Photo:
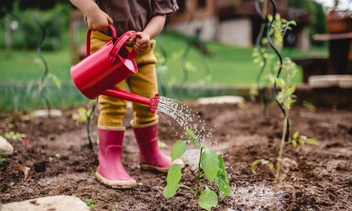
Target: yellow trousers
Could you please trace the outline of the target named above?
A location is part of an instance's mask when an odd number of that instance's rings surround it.
[[[156,58],[154,54],[155,41],[152,40],[149,48],[144,52],[136,56],[135,60],[138,66],[138,72],[130,76],[126,79],[113,86],[123,90],[128,86],[130,92],[150,99],[157,93],[158,89],[157,90],[156,67]],[[101,95],[97,98],[100,105],[100,113],[98,121],[99,126],[117,127],[121,127],[127,108],[127,104],[125,100],[107,96]],[[132,102],[132,109],[134,112],[134,124],[139,125],[150,123],[156,121],[158,117],[156,114],[152,114],[149,106],[142,104]],[[93,52],[108,42],[112,38],[99,32],[92,32],[91,37],[91,46],[90,51]],[[131,47],[132,43],[128,43]],[[125,45],[128,45],[127,41]]]

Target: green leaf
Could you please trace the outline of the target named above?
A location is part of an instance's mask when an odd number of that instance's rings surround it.
[[[167,180],[166,178],[167,183],[166,187],[164,189],[163,194],[165,198],[169,198],[173,197],[176,193],[178,189],[181,185],[179,183],[181,179],[182,175],[181,168],[182,170],[182,165],[180,164],[173,164],[170,168],[167,175]]]
[[[306,139],[306,143],[315,145],[319,145],[319,142],[313,139]]]
[[[199,206],[208,211],[210,211],[212,207],[216,207],[218,203],[218,199],[217,195],[214,191],[210,190],[206,185],[206,188],[201,194],[199,198],[199,203],[198,201]]]
[[[56,87],[60,89],[62,87],[61,84],[60,80],[57,76],[57,75],[50,73],[49,72],[47,78],[52,80]]]
[[[297,145],[297,142],[298,141],[294,140],[291,142],[294,147],[298,146]]]
[[[260,161],[261,160],[257,160],[253,162],[252,161],[251,168],[253,173],[256,174],[255,169],[258,164]]]
[[[275,31],[274,35],[277,40],[281,42],[283,41],[283,38],[281,34],[277,31]]]
[[[296,88],[296,87],[297,86],[293,85],[287,90],[287,94],[290,95],[294,93]]]
[[[282,103],[283,103],[283,94],[284,93],[280,92],[276,95],[278,96],[276,97],[279,102]]]
[[[268,15],[267,17],[268,21],[272,21],[273,20],[273,16],[272,15]]]
[[[5,139],[10,139],[12,137],[10,133],[12,132],[8,132],[3,135]]]
[[[272,170],[274,170],[274,164],[272,163],[267,164],[267,166]]]
[[[193,140],[193,145],[199,149],[201,148],[200,142],[197,140]]]
[[[299,143],[302,145],[306,144],[305,143],[305,141],[301,139],[300,138]]]
[[[218,171],[217,175],[226,175],[226,172],[225,163],[222,157],[220,156],[218,156],[218,160],[219,162],[218,167]]]
[[[223,197],[227,197],[231,192],[229,182],[227,177],[223,175],[218,175],[215,179],[216,184],[220,192],[223,196]]]
[[[276,78],[275,80],[278,86],[283,87],[285,86],[285,81],[284,80],[280,78]]]
[[[167,185],[166,186],[163,191],[163,196],[166,198],[172,198],[176,193],[180,186],[181,185],[177,184],[173,186]]]
[[[226,172],[225,165],[224,161],[222,157],[218,156],[219,162],[219,169],[217,175],[215,179],[215,182],[217,186],[220,191],[220,192],[224,197],[228,196],[231,192],[228,178]]]
[[[268,160],[261,160],[261,164],[264,165],[266,165],[270,163]]]
[[[293,139],[296,139],[298,137],[299,133],[297,130],[293,135]]]
[[[173,161],[180,157],[185,153],[187,146],[186,142],[182,140],[178,140],[173,146],[171,150],[171,157],[172,161]]]
[[[257,58],[253,60],[254,63],[258,63],[262,61],[262,59],[261,58]]]
[[[292,20],[290,22],[289,20],[287,24],[289,25],[293,25],[296,26],[296,24],[297,26],[296,21]]]
[[[189,138],[193,138],[194,136],[194,132],[192,130],[188,129],[186,129],[186,133]]]
[[[158,143],[157,141],[159,147],[162,148],[167,148],[167,144],[159,140],[158,139]]]
[[[207,149],[202,153],[201,158],[201,164],[206,177],[210,181],[208,182],[212,182],[215,177],[216,177],[218,170],[219,163],[218,156],[215,151],[208,149]]]
[[[182,165],[180,164],[173,164],[170,168],[168,172],[166,180],[168,186],[169,185],[171,187],[178,185],[182,177],[182,171],[181,173]]]

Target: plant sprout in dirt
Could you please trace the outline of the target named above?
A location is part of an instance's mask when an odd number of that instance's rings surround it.
[[[192,140],[179,140],[173,145],[171,153],[172,162],[173,161],[182,156],[186,151],[188,142],[192,142],[195,147],[200,150],[200,154],[198,163],[197,174],[197,178],[196,189],[191,189],[193,188],[179,183],[181,181],[182,173],[182,165],[178,164],[173,164],[170,169],[167,176],[167,184],[165,188],[163,193],[166,198],[170,198],[174,196],[179,188],[183,187],[191,191],[194,196],[199,198],[198,202],[201,207],[207,210],[211,210],[211,208],[217,206],[218,202],[218,196],[215,191],[211,190],[207,185],[201,183],[201,179],[204,175],[206,177],[209,183],[211,183],[214,181],[222,196],[225,197],[230,194],[230,187],[226,172],[225,165],[223,158],[214,151],[202,144],[196,139],[194,139],[194,134],[192,130],[186,130],[188,137]]]
[[[164,197],[171,198],[176,194],[178,189],[182,187],[190,191],[194,196],[199,198],[198,203],[203,209],[210,210],[218,204],[218,197],[227,197],[230,193],[230,186],[225,167],[225,164],[223,158],[204,144],[206,138],[211,137],[211,133],[207,132],[204,125],[198,125],[204,122],[196,120],[190,109],[182,103],[165,97],[161,97],[158,109],[158,113],[164,113],[169,115],[181,125],[186,130],[187,140],[178,140],[173,146],[171,152],[171,159],[174,161],[182,156],[187,151],[187,144],[192,143],[195,148],[200,151],[197,165],[196,182],[195,187],[191,187],[180,183],[182,176],[182,171],[183,165],[179,164],[173,164],[169,169],[166,180],[167,184],[163,192]],[[220,193],[220,196],[210,187],[214,181]],[[209,186],[202,183],[202,178],[205,177],[209,183]]]
[[[6,159],[0,156],[0,165],[3,165],[6,161]]]
[[[281,171],[281,166],[285,166],[288,163],[293,163],[288,159],[283,157],[283,152],[284,146],[288,144],[292,144],[293,146],[297,146],[297,143],[303,145],[306,143],[316,145],[320,144],[315,140],[307,137],[303,135],[299,135],[298,131],[295,132],[292,137],[291,136],[287,142],[286,140],[286,136],[288,124],[288,118],[289,111],[291,107],[291,104],[295,102],[293,99],[293,94],[295,90],[295,85],[290,85],[290,78],[296,73],[295,68],[296,68],[295,64],[290,61],[292,60],[286,59],[282,67],[286,72],[286,79],[278,78],[277,77],[276,82],[281,89],[277,96],[277,99],[282,105],[286,114],[284,120],[282,136],[280,144],[279,155],[277,159],[276,170],[274,164],[268,161],[269,160],[262,159],[254,161],[251,165],[252,170],[255,174],[255,169],[258,164],[266,165],[272,171],[275,176],[274,187],[274,191],[279,191],[280,184],[283,180],[280,175]]]

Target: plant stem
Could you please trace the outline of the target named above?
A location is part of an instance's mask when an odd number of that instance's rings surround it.
[[[194,196],[198,196],[195,194],[197,194],[191,187],[181,184],[180,186],[185,188],[191,191],[191,192]]]
[[[287,119],[288,119],[287,114],[284,119],[284,123],[282,136],[280,145],[279,156],[277,161],[277,165],[276,174],[274,182],[274,193],[273,200],[271,206],[271,211],[275,210],[274,209],[275,197],[275,195],[277,191],[278,183],[280,175],[281,165],[281,163],[283,152],[284,147],[285,143],[285,138],[288,125],[287,122],[288,122]]]
[[[198,170],[197,174],[198,172],[197,181],[196,196],[199,196],[200,192],[200,185],[201,171],[200,173],[201,165],[200,167],[201,163],[201,157],[203,149],[204,146],[201,146],[200,151],[199,159],[198,164]]]

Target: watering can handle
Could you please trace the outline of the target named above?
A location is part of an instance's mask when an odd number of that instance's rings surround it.
[[[92,31],[92,30],[89,29],[86,36],[86,56],[89,56],[90,54],[90,39]],[[114,27],[110,24],[108,25],[112,33],[112,39],[115,40],[117,39],[117,35]]]
[[[118,53],[121,48],[125,43],[128,39],[134,36],[138,36],[135,31],[128,31],[119,37],[119,38],[114,45],[114,46],[110,53],[109,60],[111,62],[115,62],[116,59],[118,55]],[[129,54],[129,58],[132,59],[133,59],[136,57],[137,53],[133,48],[132,50]]]

